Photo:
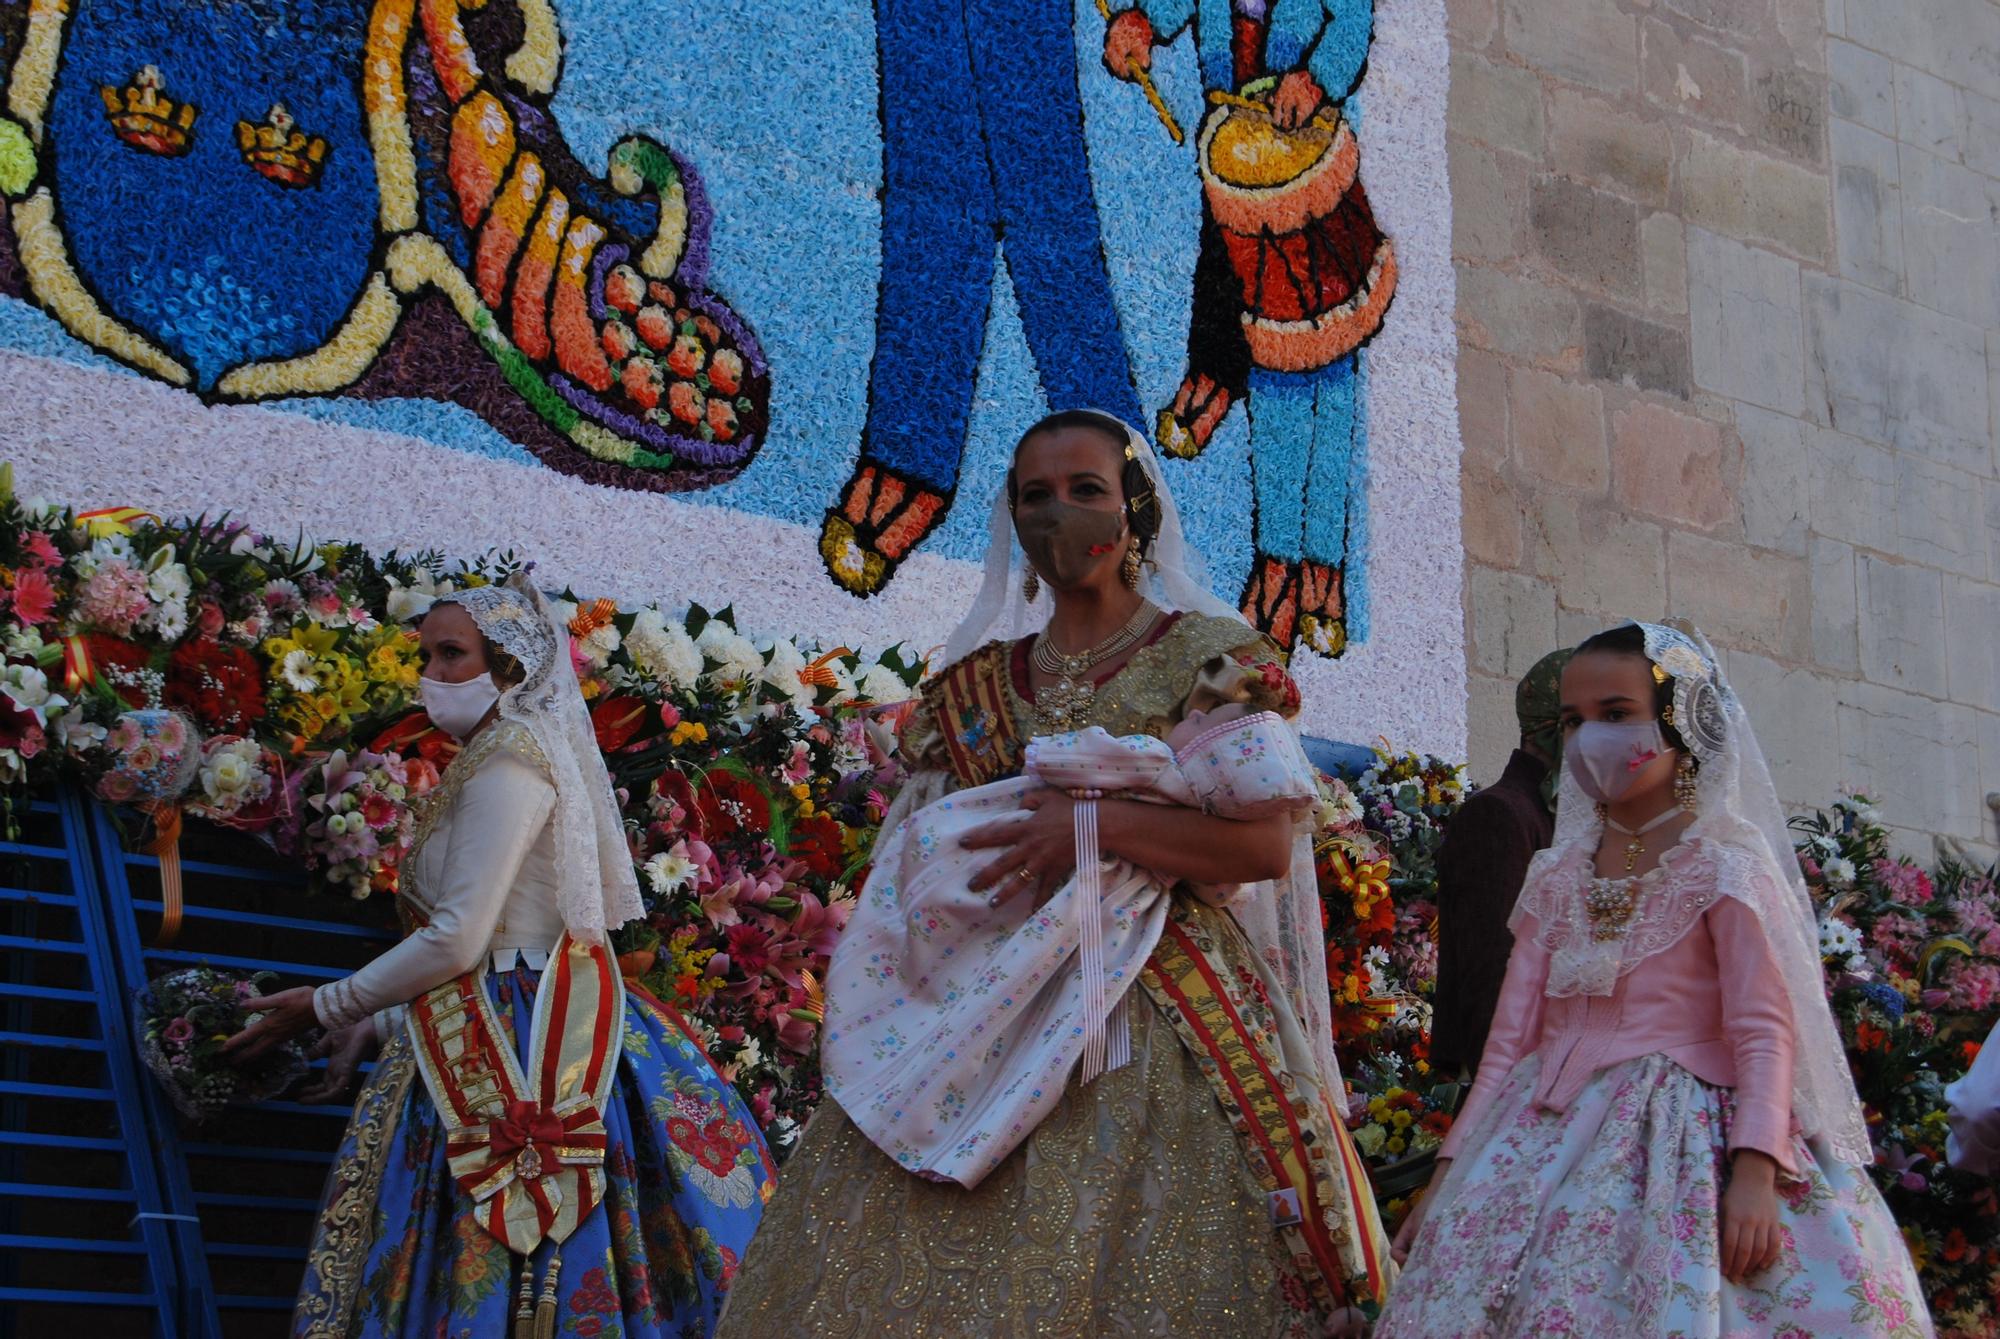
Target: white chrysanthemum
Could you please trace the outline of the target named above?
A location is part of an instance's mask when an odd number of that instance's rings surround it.
[[[185,600],[174,600],[156,606],[147,620],[163,640],[170,642],[178,640],[186,631],[188,624],[188,612]]]
[[[668,621],[657,608],[647,607],[637,613],[633,627],[624,640],[624,648],[636,666],[656,681],[670,688],[691,688],[697,683],[703,668],[703,656],[678,620]]]
[[[587,660],[598,669],[604,668],[621,644],[620,634],[614,624],[607,623],[595,628],[577,643]]]
[[[293,650],[285,655],[280,663],[280,676],[287,686],[296,692],[307,693],[316,691],[320,685],[313,672],[314,665],[313,658],[309,652],[302,650]]]
[[[1389,956],[1385,947],[1377,945],[1369,948],[1362,959],[1363,964],[1374,976],[1379,977],[1386,972],[1389,965]]]
[[[148,594],[153,601],[160,604],[184,603],[193,590],[186,566],[172,559],[172,549],[162,548],[148,560]]]
[[[900,675],[886,665],[878,663],[870,667],[861,677],[857,689],[858,696],[865,701],[881,704],[891,704],[905,701],[914,695],[913,691]]]
[[[643,872],[653,890],[660,895],[669,894],[687,885],[697,872],[697,864],[687,857],[684,845],[678,844],[672,850],[656,854],[643,865]]]
[[[1336,782],[1323,794],[1319,809],[1319,825],[1323,828],[1337,829],[1360,825],[1363,820],[1363,813],[1360,803],[1346,786]]]
[[[1852,925],[1836,918],[1829,918],[1820,922],[1819,935],[1823,958],[1849,959],[1861,952],[1862,942],[1858,930]]]
[[[1857,878],[1857,870],[1852,861],[1842,857],[1836,857],[1825,862],[1822,867],[1822,872],[1829,883],[1838,886],[1851,886]]]
[[[695,642],[707,660],[715,662],[712,678],[719,682],[740,684],[754,681],[763,674],[765,666],[764,658],[751,642],[719,619],[711,619]]]

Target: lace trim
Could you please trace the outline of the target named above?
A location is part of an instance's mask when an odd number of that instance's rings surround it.
[[[477,734],[449,764],[433,789],[414,803],[416,822],[411,846],[401,865],[399,896],[428,914],[435,905],[422,893],[416,858],[456,800],[466,783],[491,756],[504,750],[519,754],[554,784],[549,762],[530,729],[517,721],[502,719]]]
[[[1623,882],[1598,879],[1591,864],[1592,842],[1573,845],[1530,880],[1514,914],[1534,916],[1539,924],[1538,941],[1551,957],[1545,995],[1558,998],[1576,995],[1608,996],[1637,964],[1675,946],[1725,892],[1714,852],[1705,840],[1685,840],[1662,855],[1659,865],[1629,885],[1630,901],[1606,898],[1603,885]]]

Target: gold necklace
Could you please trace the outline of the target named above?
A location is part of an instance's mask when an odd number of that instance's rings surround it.
[[[1124,625],[1103,641],[1078,653],[1066,653],[1057,648],[1046,629],[1036,640],[1031,655],[1031,665],[1053,681],[1034,694],[1036,710],[1051,733],[1075,729],[1087,714],[1097,689],[1086,677],[1093,668],[1132,647],[1150,627],[1158,610],[1144,599]]]

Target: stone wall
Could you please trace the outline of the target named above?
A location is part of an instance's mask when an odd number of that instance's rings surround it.
[[[1453,61],[1449,121],[1459,328],[1473,774],[1493,777],[1512,739],[1511,684],[1539,655],[1623,616],[1689,616],[1723,648],[1789,804],[1825,803],[1843,786],[1872,792],[1911,847],[1933,832],[1993,844],[1995,822],[1984,797],[2000,789],[2000,184],[2000,5],[1990,0],[1449,0]]]

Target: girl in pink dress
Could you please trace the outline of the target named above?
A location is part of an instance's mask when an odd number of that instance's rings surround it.
[[[1555,846],[1537,856],[1511,922],[1517,940],[1474,1088],[1441,1152],[1438,1179],[1395,1243],[1406,1267],[1376,1330],[1377,1339],[1548,1335],[1920,1339],[1933,1333],[1909,1254],[1866,1170],[1872,1150],[1823,991],[1816,923],[1760,749],[1706,641],[1668,626],[1630,624],[1585,641],[1563,676],[1562,713],[1567,739]]]

